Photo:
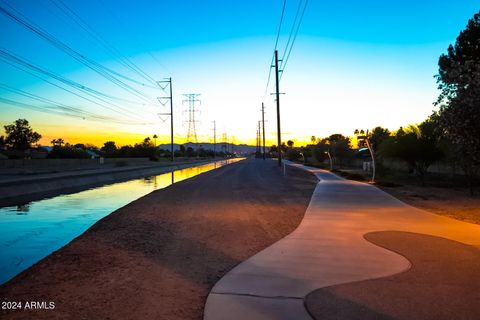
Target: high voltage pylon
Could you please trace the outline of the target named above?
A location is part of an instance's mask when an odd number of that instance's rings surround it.
[[[228,137],[226,132],[225,131],[222,135],[222,151],[226,154],[228,151]]]
[[[198,143],[197,135],[196,130],[196,122],[198,122],[195,118],[195,114],[199,111],[195,109],[195,105],[197,102],[201,104],[201,101],[196,97],[200,96],[200,94],[196,94],[190,93],[192,94],[183,94],[187,99],[183,100],[183,104],[188,103],[188,109],[183,112],[188,112],[188,125],[187,142],[191,142]]]
[[[213,124],[213,140],[214,138],[213,147],[213,156],[215,160],[216,156],[216,122],[214,119]]]

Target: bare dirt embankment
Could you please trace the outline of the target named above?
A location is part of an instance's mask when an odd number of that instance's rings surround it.
[[[201,175],[147,195],[107,216],[70,244],[49,256],[4,285],[0,287],[0,298],[12,301],[55,301],[55,310],[35,311],[15,311],[1,316],[7,319],[189,319],[202,319],[205,300],[214,283],[237,264],[293,231],[300,222],[307,207],[317,179],[309,173],[298,169],[289,168],[285,177],[274,161],[246,160]]]

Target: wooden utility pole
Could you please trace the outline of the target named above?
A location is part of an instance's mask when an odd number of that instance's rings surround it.
[[[258,155],[260,158],[260,154],[262,151],[262,137],[261,139],[262,130],[260,129],[260,125],[262,122],[263,121],[258,121]]]
[[[263,156],[263,160],[267,159],[266,158],[265,143],[265,128],[264,111],[264,104],[262,101],[262,127],[263,145],[263,153],[262,151]]]
[[[278,166],[282,165],[281,144],[281,136],[280,115],[280,98],[279,83],[279,79],[278,50],[275,50],[275,66],[276,88],[276,95],[277,117],[277,144],[278,162]]]
[[[214,127],[213,129],[214,133],[214,145],[213,147],[214,151],[213,149],[214,153],[214,160],[216,157],[216,122],[214,119],[213,123]]]

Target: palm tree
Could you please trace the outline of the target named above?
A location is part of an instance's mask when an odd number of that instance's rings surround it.
[[[60,147],[64,144],[64,140],[61,138],[57,138],[59,139],[53,139],[51,142],[53,146],[60,146]]]
[[[155,134],[153,136],[154,142],[155,148],[156,146],[156,139],[159,137]]]

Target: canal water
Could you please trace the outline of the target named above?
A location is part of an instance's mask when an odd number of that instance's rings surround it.
[[[179,170],[159,175],[112,184],[90,189],[73,194],[63,195],[15,206],[0,208],[0,284],[4,283],[19,273],[54,251],[62,247],[81,234],[97,221],[119,208],[140,197],[158,189],[164,188],[172,184],[172,181],[177,182],[243,159],[230,159]]]

